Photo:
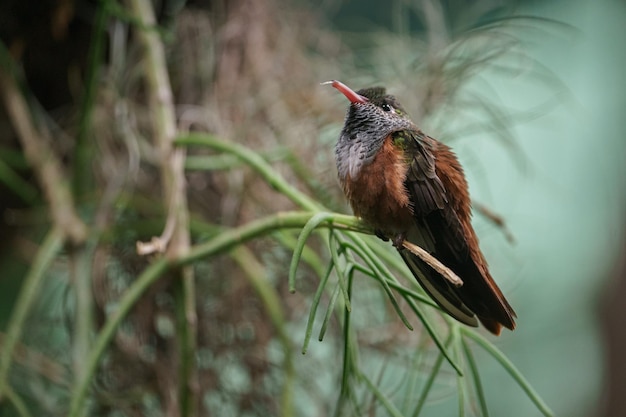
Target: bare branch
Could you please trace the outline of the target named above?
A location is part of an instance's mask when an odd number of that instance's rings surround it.
[[[402,246],[418,257],[426,263],[437,272],[443,276],[447,280],[452,284],[457,287],[463,286],[463,281],[451,270],[426,251],[420,247],[409,242],[405,240],[402,242]]]
[[[51,141],[49,131],[43,126],[35,126],[28,104],[20,91],[14,76],[5,67],[0,67],[0,92],[11,121],[19,139],[29,164],[33,170],[43,191],[50,205],[52,220],[57,226],[74,245],[78,245],[84,242],[87,237],[87,228],[76,212],[72,195],[68,187],[69,182],[63,173],[62,164],[50,145]]]

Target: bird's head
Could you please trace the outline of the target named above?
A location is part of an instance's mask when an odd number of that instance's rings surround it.
[[[382,146],[386,138],[393,133],[408,130],[418,130],[394,96],[387,94],[385,88],[377,87],[362,89],[355,92],[343,83],[334,80],[323,84],[330,84],[342,93],[350,102],[350,106],[346,114],[344,125],[336,149],[337,168],[341,179],[345,179],[348,175],[352,178],[356,178],[362,167],[370,163]]]

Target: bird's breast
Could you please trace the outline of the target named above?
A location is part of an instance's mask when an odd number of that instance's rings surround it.
[[[388,136],[378,152],[371,162],[361,167],[357,174],[353,177],[348,174],[344,178],[340,178],[343,189],[353,209],[354,213],[375,228],[390,233],[404,232],[412,222],[412,209],[408,193],[404,183],[407,175],[408,166],[403,150],[395,147],[392,142],[391,136]]]

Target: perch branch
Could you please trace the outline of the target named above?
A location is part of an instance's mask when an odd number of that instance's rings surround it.
[[[451,270],[419,246],[413,244],[405,240],[404,239],[402,246],[418,257],[432,268],[441,275],[452,284],[457,287],[463,286],[463,281]]]

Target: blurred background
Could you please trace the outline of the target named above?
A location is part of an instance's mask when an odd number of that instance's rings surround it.
[[[77,249],[68,243],[52,260],[26,319],[0,382],[10,388],[0,400],[0,415],[65,415],[85,357],[76,356],[78,292],[72,258],[79,249],[89,254],[81,268],[92,288],[93,334],[104,326],[124,292],[155,258],[136,255],[135,242],[160,235],[166,220],[157,144],[153,144],[149,92],[139,31],[157,31],[165,49],[178,133],[202,132],[249,147],[264,158],[295,187],[330,209],[350,214],[336,179],[333,151],[347,105],[345,98],[318,82],[337,78],[355,89],[381,84],[394,94],[425,132],[451,145],[464,166],[475,207],[488,209],[504,219],[504,228],[483,214],[475,213],[475,226],[493,275],[518,314],[518,329],[490,339],[510,360],[558,416],[626,416],[626,364],[624,360],[626,304],[626,221],[626,2],[614,0],[476,1],[411,0],[375,1],[200,0],[152,2],[160,26],[144,28],[129,2],[73,0],[3,0],[0,4],[0,27],[3,99],[0,111],[0,352],[4,351],[6,332],[20,307],[17,299],[52,222],[50,201],[17,129],[16,106],[6,87],[13,84],[26,99],[33,124],[47,133],[46,147],[57,161],[90,238]],[[296,294],[288,293],[287,273],[297,230],[252,241],[237,251],[193,263],[196,349],[193,360],[192,408],[180,404],[181,381],[175,375],[186,354],[179,340],[181,289],[176,274],[165,274],[137,302],[114,337],[89,386],[89,415],[205,415],[228,416],[303,415],[387,415],[370,396],[348,409],[336,407],[341,378],[341,315],[337,313],[323,342],[312,341],[305,356],[299,354],[312,299],[319,279],[313,266],[300,267]],[[188,152],[186,176],[191,245],[206,242],[223,231],[296,206],[231,156],[197,150]],[[402,367],[415,367],[416,373],[433,367],[437,350],[418,325],[412,333],[392,313],[378,286],[358,276],[352,301],[361,363],[385,395],[407,416],[416,394],[405,386]],[[490,416],[542,416],[521,388],[491,356],[475,348]],[[459,403],[453,369],[444,363],[420,416],[458,415]],[[249,270],[259,271],[277,301],[283,320],[278,327]],[[293,405],[288,412],[279,398],[285,384],[293,385]],[[293,370],[286,373],[283,331],[293,352]],[[330,257],[319,238],[311,247],[322,262]],[[470,395],[465,414],[482,415]],[[423,355],[415,366],[414,351]]]

